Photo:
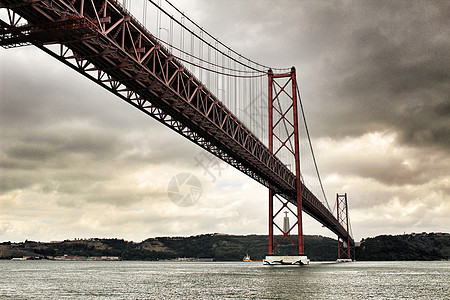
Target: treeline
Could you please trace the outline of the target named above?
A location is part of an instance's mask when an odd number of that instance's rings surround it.
[[[207,234],[190,237],[163,237],[151,238],[138,243],[117,239],[98,239],[68,240],[60,242],[43,243],[32,241],[26,241],[22,243],[15,243],[5,242],[0,244],[0,258],[9,259],[16,257],[28,256],[51,257],[67,255],[72,256],[117,256],[124,260],[157,260],[181,258],[212,258],[217,261],[240,261],[248,254],[254,260],[262,260],[268,253],[268,235],[247,235],[243,236],[219,234]],[[392,236],[384,235],[362,240],[360,246],[356,248],[356,259],[361,261],[368,260],[384,261],[389,260],[448,260],[450,256],[450,233],[422,233]],[[332,261],[337,259],[337,241],[328,237],[318,236],[304,236],[305,254],[313,261]],[[275,248],[275,255],[297,255],[296,248],[286,239]],[[275,237],[275,242],[279,240],[281,236]],[[291,239],[296,240],[295,235]]]
[[[206,234],[189,237],[163,237],[151,238],[138,243],[126,241],[122,239],[103,239],[69,240],[58,242],[45,243],[32,241],[26,241],[22,243],[11,243],[7,242],[0,245],[0,258],[7,259],[14,257],[30,256],[51,257],[67,255],[72,256],[118,256],[124,260],[152,260],[173,259],[181,257],[198,258],[212,258],[217,261],[238,261],[248,254],[254,260],[262,260],[268,253],[268,236],[262,235],[249,235],[243,236],[219,234]],[[337,241],[328,237],[316,236],[304,236],[305,251],[310,259],[316,261],[328,261],[337,259]],[[293,245],[286,239],[276,247],[276,255],[294,255],[298,253]],[[279,240],[281,236],[276,236],[275,241]],[[295,240],[294,236],[290,238]]]
[[[419,234],[410,234],[391,236],[393,235],[383,235],[372,238],[363,239],[359,247],[356,248],[356,256],[357,260],[383,261],[406,260],[446,260],[450,259],[450,234],[446,233],[421,233]]]

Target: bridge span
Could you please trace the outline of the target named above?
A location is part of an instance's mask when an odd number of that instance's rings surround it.
[[[151,33],[117,1],[105,0],[0,0],[0,7],[7,10],[8,18],[1,21],[0,45],[6,48],[28,45],[34,45],[148,115],[241,171],[293,204],[297,205],[296,197],[300,190],[302,209],[350,245],[355,244],[348,230],[301,180],[300,186],[296,185],[296,175],[239,118],[198,77],[186,67],[187,61],[180,56],[173,55],[173,49]],[[292,70],[288,70],[274,74],[283,75],[290,74]],[[267,76],[269,72],[267,68],[260,76]],[[220,90],[218,83],[216,90]]]

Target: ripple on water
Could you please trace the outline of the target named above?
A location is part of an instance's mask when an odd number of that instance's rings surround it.
[[[305,267],[276,267],[264,266],[260,263],[220,263],[146,262],[66,262],[44,261],[0,261],[0,298],[23,299],[341,299],[345,298],[358,299],[376,298],[385,299],[449,299],[450,291],[450,262],[360,262],[340,264],[315,264]]]

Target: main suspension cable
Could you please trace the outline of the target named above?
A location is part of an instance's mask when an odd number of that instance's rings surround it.
[[[266,74],[254,75],[243,75],[231,74],[218,71],[211,69],[199,64],[195,64],[195,63],[189,61],[175,55],[173,55],[175,58],[186,63],[204,70],[214,73],[226,76],[240,78],[257,78],[266,76]]]
[[[241,70],[224,67],[218,64],[213,63],[194,55],[175,46],[159,38],[155,37],[154,36],[155,39],[164,44],[168,47],[170,47],[180,52],[199,61],[199,62],[203,62],[214,67],[217,67],[225,70],[232,71],[237,73],[241,73],[258,74],[257,76],[249,76],[252,77],[257,77],[264,76],[268,73],[264,72],[261,76],[261,72]],[[186,62],[186,60],[182,59],[178,56],[177,56],[172,53],[173,56],[181,60]],[[207,70],[211,70],[206,68],[205,67],[204,69],[202,65],[200,68]],[[189,63],[193,65],[195,64],[187,61]]]
[[[208,46],[213,49],[220,53],[224,56],[237,63],[245,67],[261,73],[266,73],[270,67],[265,66],[261,64],[255,62],[243,56],[227,46],[221,42],[216,38],[206,31],[172,4],[166,0],[167,3],[171,6],[184,17],[201,30],[202,33],[204,33],[211,38],[217,43],[221,45],[239,57],[239,60],[229,55],[223,51],[217,48],[207,41],[201,36],[200,36],[176,19],[160,6],[152,0],[146,0],[149,1],[156,7],[172,20],[176,22],[179,25]],[[264,69],[259,69],[251,66],[241,61],[241,58],[245,60],[263,68]],[[271,68],[278,70],[286,70],[289,68]]]
[[[308,139],[312,155],[316,171],[319,181],[322,192],[326,203],[329,210],[331,211],[323,186],[319,172],[317,164],[314,153],[310,136],[308,128],[304,111],[301,99],[300,90],[299,92],[298,84],[296,88],[297,89],[297,93],[299,100],[301,110]]]
[[[246,60],[265,69],[270,69],[280,71],[285,71],[290,69],[288,68],[273,68],[263,65],[245,57],[239,53],[229,47],[223,43],[215,37],[208,32],[206,31],[186,15],[174,5],[167,0],[165,0],[168,4],[184,17],[189,21],[195,26],[202,31],[216,42],[222,46],[227,50],[228,50],[237,55],[237,56]],[[212,47],[215,49],[219,51],[216,47]],[[150,0],[148,0],[152,2],[154,1]],[[220,51],[222,54],[224,53]]]

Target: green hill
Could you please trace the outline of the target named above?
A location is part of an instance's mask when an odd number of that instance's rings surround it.
[[[67,255],[72,256],[117,256],[124,260],[154,260],[184,258],[212,258],[217,261],[240,261],[247,253],[255,260],[262,260],[268,253],[268,237],[264,235],[242,235],[206,234],[187,237],[162,237],[150,238],[139,243],[127,241],[120,239],[97,239],[99,238],[46,243],[27,241],[20,243],[3,242],[0,246],[0,258],[9,259],[13,257],[32,256],[46,257]],[[356,260],[438,260],[450,258],[450,233],[422,233],[395,236],[385,235],[364,239],[356,250]],[[318,236],[304,236],[305,254],[313,261],[332,261],[337,259],[337,241],[328,237]],[[297,250],[286,238],[282,243],[275,248],[275,255],[297,255]],[[279,235],[274,241],[279,241]],[[295,240],[295,236],[291,237]]]
[[[357,260],[372,260],[381,261],[404,260],[446,260],[450,259],[450,234],[446,233],[423,233],[419,234],[409,234],[393,236],[391,235],[383,235],[372,238],[362,239],[360,247],[357,248],[356,253]]]
[[[189,237],[158,237],[145,240],[139,243],[131,242],[120,239],[98,239],[68,240],[60,242],[45,243],[30,241],[22,243],[0,243],[0,258],[9,259],[13,257],[21,257],[25,255],[42,257],[67,255],[72,256],[118,256],[125,260],[149,260],[172,259],[181,257],[198,258],[212,258],[217,261],[240,261],[247,253],[255,260],[262,260],[268,253],[268,236],[260,235],[249,235],[243,236],[220,234],[206,234]],[[327,237],[317,236],[304,236],[305,251],[311,260],[335,260],[337,251],[337,241]],[[297,253],[295,247],[285,239],[276,249],[276,254],[283,255],[293,255]],[[276,241],[281,237],[275,237]]]

